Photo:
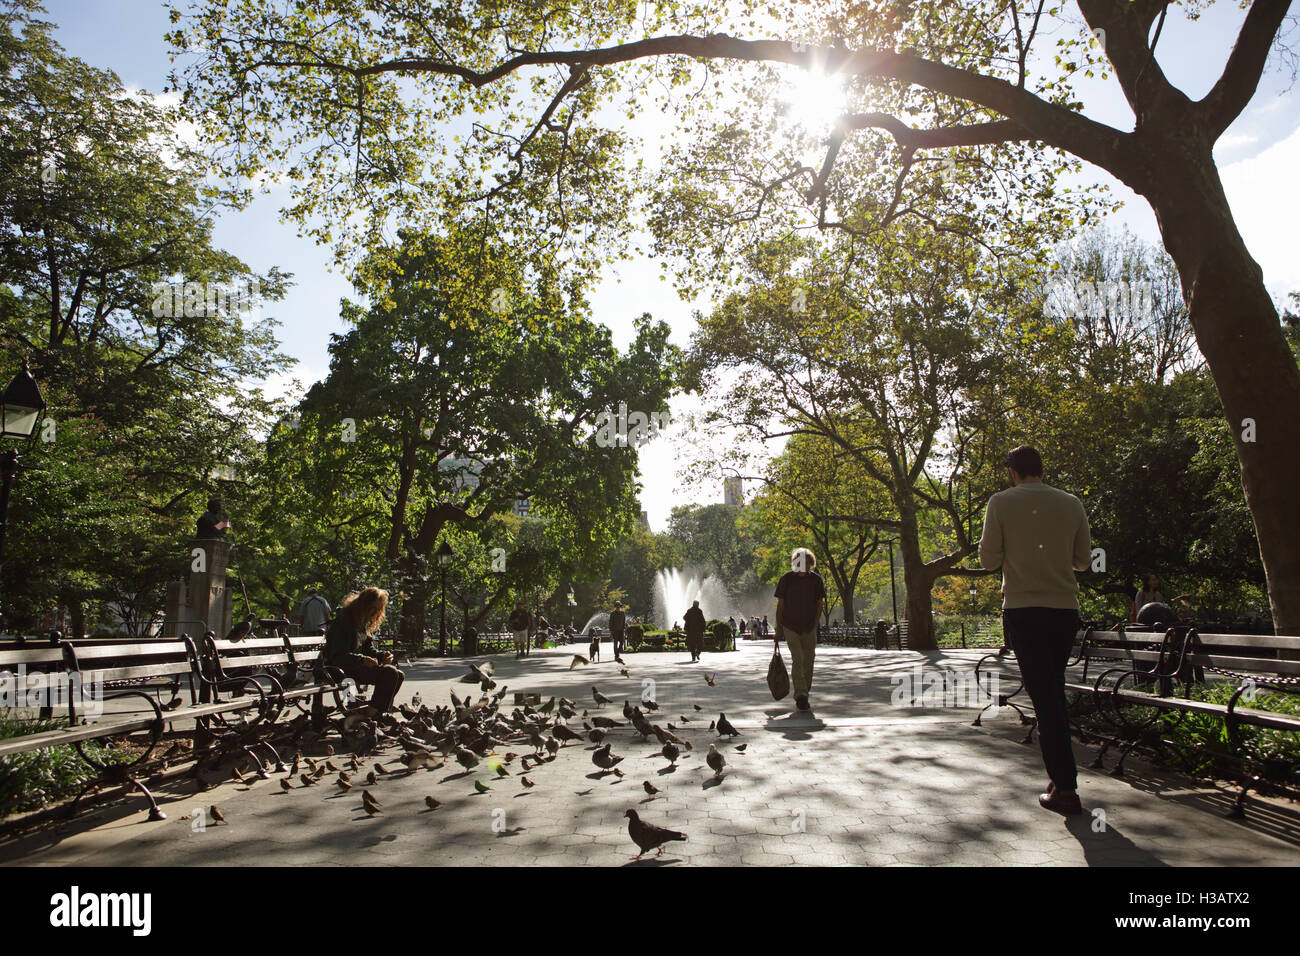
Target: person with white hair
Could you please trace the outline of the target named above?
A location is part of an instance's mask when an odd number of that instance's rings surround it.
[[[792,570],[782,575],[776,587],[775,640],[785,639],[791,654],[792,684],[797,710],[808,711],[817,636],[818,621],[822,614],[827,593],[823,579],[815,572],[816,562],[814,554],[807,548],[795,548],[791,557]]]

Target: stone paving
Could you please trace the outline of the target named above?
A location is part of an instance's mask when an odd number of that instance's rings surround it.
[[[695,747],[670,768],[655,742],[644,743],[626,726],[608,735],[626,777],[596,769],[588,742],[565,745],[555,760],[527,773],[536,786],[524,788],[515,762],[501,778],[485,764],[471,774],[454,765],[408,773],[397,765],[371,789],[382,803],[382,814],[366,815],[357,789],[342,795],[328,777],[315,787],[282,792],[276,775],[248,786],[225,782],[200,795],[188,782],[160,792],[168,820],[149,823],[136,797],[0,846],[0,861],[8,865],[622,865],[635,855],[623,812],[632,807],[648,822],[674,827],[689,836],[638,864],[755,865],[1294,865],[1300,862],[1300,813],[1291,802],[1254,800],[1246,823],[1221,819],[1231,794],[1132,762],[1126,780],[1084,769],[1093,753],[1077,745],[1086,815],[1068,820],[1040,809],[1034,799],[1045,780],[1037,748],[1019,743],[1024,731],[1010,710],[975,729],[972,709],[897,707],[891,676],[915,674],[918,666],[968,671],[981,652],[918,653],[820,647],[811,717],[771,700],[764,680],[771,644],[760,641],[691,665],[681,653],[628,654],[629,679],[611,661],[570,670],[571,649],[536,652],[523,662],[497,655],[497,678],[509,694],[567,695],[594,713],[592,683],[617,702],[602,711],[620,720],[621,699],[641,696],[642,680],[653,680],[658,723],[672,722]],[[401,700],[418,693],[430,704],[445,702],[464,669],[463,662],[434,660],[411,664]],[[183,816],[215,803],[228,822],[196,831]],[[723,710],[742,733],[733,741],[721,741],[706,728]],[[715,741],[728,762],[721,779],[705,766],[704,754]],[[662,791],[651,798],[642,787],[647,779]],[[442,802],[435,811],[425,808],[426,794]],[[702,674],[717,674],[715,687],[708,687]],[[476,779],[492,789],[479,794]]]

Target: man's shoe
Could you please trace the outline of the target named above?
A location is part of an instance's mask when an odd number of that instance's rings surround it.
[[[1084,812],[1077,792],[1064,792],[1053,789],[1050,793],[1039,794],[1038,801],[1043,808],[1065,815],[1078,815]]]
[[[795,700],[797,709],[801,711],[806,711],[810,710],[808,695],[798,695]]]

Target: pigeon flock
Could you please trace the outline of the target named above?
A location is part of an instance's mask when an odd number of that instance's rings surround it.
[[[363,739],[372,746],[334,762],[332,746],[323,760],[296,752],[278,785],[285,794],[322,785],[327,774],[334,774],[333,786],[321,788],[344,794],[360,788],[361,802],[357,809],[369,816],[382,815],[385,807],[373,791],[388,776],[403,779],[419,772],[461,768],[450,780],[474,775],[474,790],[481,795],[517,776],[520,789],[529,790],[543,784],[542,767],[555,760],[560,750],[573,743],[592,744],[591,761],[598,770],[593,779],[612,774],[622,779],[627,755],[616,753],[610,734],[622,728],[629,730],[617,740],[620,746],[647,744],[652,748],[642,756],[667,760],[659,774],[672,772],[683,755],[693,750],[692,742],[678,735],[672,722],[662,726],[647,717],[660,709],[655,700],[621,701],[622,720],[602,714],[591,714],[569,698],[557,695],[536,706],[527,703],[511,708],[503,703],[508,687],[497,685],[491,661],[472,665],[459,682],[477,685],[481,696],[460,697],[452,688],[449,705],[428,706],[418,694],[394,713],[374,718]],[[626,811],[629,836],[638,848],[637,859],[652,849],[661,854],[665,843],[687,840],[686,834],[642,820],[634,808]],[[714,743],[704,758],[716,781],[724,776],[727,761]],[[708,727],[720,740],[741,735],[722,712]],[[311,734],[301,716],[289,725],[298,746]],[[590,694],[597,709],[617,703],[593,685]],[[443,803],[431,794],[424,796],[425,812],[436,811]],[[646,779],[642,786],[650,801],[664,791]],[[348,721],[355,727],[356,715],[334,721],[341,731]],[[235,766],[231,778],[246,783],[245,775]],[[217,822],[226,822],[214,805],[210,814]],[[716,686],[713,674],[705,679],[709,687]],[[743,754],[745,744],[732,749]],[[691,720],[682,714],[681,724]]]

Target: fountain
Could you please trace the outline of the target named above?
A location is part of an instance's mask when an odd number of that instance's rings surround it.
[[[725,619],[732,610],[732,602],[722,581],[714,574],[693,573],[674,568],[666,568],[656,572],[654,588],[655,609],[659,626],[666,628],[671,626],[674,621],[681,622],[683,615],[693,602],[698,600],[706,620]]]
[[[597,612],[591,616],[578,632],[581,636],[585,637],[590,629],[593,625],[599,628],[603,633],[608,633],[609,612]]]

